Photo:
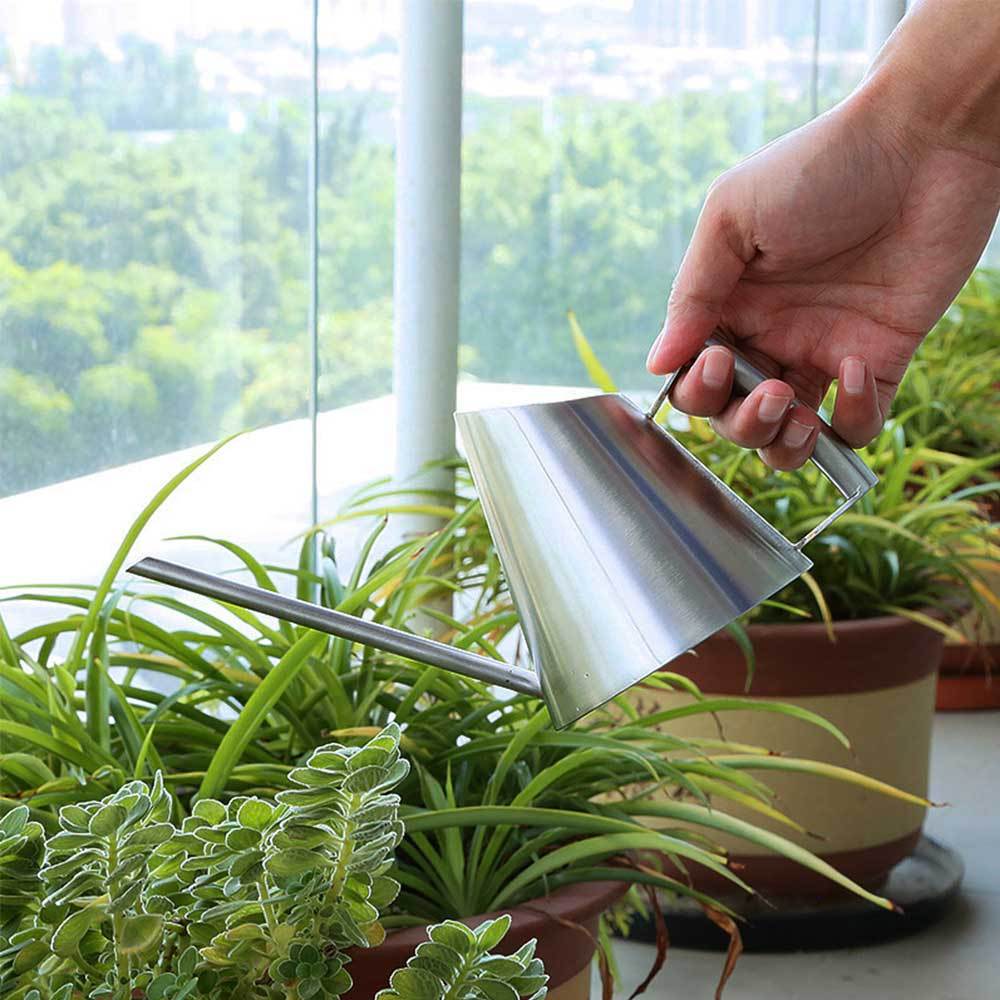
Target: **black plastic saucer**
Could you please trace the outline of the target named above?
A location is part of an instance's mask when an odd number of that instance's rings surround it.
[[[920,931],[941,918],[957,897],[965,869],[958,853],[924,835],[911,855],[893,868],[879,891],[902,907],[903,914],[886,911],[855,897],[844,897],[826,902],[790,899],[771,900],[771,906],[758,899],[717,896],[746,920],[740,926],[745,952],[778,952],[824,950],[870,945],[901,938]],[[724,951],[728,946],[729,936],[704,916],[697,904],[683,898],[664,903],[663,911],[671,945],[701,950]],[[655,942],[654,920],[634,915],[626,938],[637,941]]]

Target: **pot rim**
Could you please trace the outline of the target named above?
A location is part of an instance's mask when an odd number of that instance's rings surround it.
[[[832,641],[822,621],[752,624],[746,630],[755,651],[756,669],[750,691],[746,691],[746,663],[740,643],[725,630],[715,633],[695,648],[693,658],[670,662],[664,669],[689,676],[704,693],[786,699],[863,694],[920,682],[938,669],[945,637],[938,631],[900,615],[834,622]]]
[[[503,953],[511,953],[532,937],[538,940],[538,956],[544,958],[552,989],[567,982],[589,965],[596,945],[596,922],[600,914],[624,895],[630,885],[629,869],[624,868],[622,881],[578,882],[562,886],[551,893],[508,908],[458,919],[471,928],[485,920],[506,913],[511,915],[512,923],[508,936],[500,946]],[[404,965],[420,943],[428,939],[428,928],[432,922],[391,932],[380,945],[370,949],[350,949],[351,969],[355,984],[346,996],[359,998],[373,996],[372,990],[387,985],[390,972]]]
[[[834,619],[830,624],[834,631],[846,634],[875,631],[884,632],[905,629],[930,629],[926,626],[907,617],[896,614],[886,614],[854,619]],[[812,632],[826,637],[828,629],[827,622],[811,619],[791,622],[771,622],[761,623],[753,622],[746,626],[749,633],[765,635],[783,633],[792,628],[808,637]],[[939,609],[921,608],[916,610],[920,613],[936,619],[944,619]],[[735,642],[726,630],[721,630],[710,638],[723,637]]]
[[[469,917],[454,918],[470,927],[507,913],[522,931],[530,931],[528,937],[537,937],[545,924],[555,921],[571,920],[580,923],[601,913],[623,896],[632,884],[628,876],[628,869],[623,869],[622,881],[576,882],[559,887],[554,892],[511,906]],[[433,922],[390,932],[380,948],[389,942],[404,946],[412,941],[414,945],[426,939],[426,930]],[[545,910],[537,905],[544,902]],[[365,950],[369,954],[377,949]]]

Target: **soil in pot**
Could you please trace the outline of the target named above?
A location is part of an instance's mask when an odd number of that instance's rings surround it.
[[[549,1000],[590,1000],[591,964],[596,947],[598,924],[601,914],[624,895],[629,886],[620,882],[596,882],[568,885],[547,896],[508,909],[461,920],[471,928],[485,920],[506,913],[511,915],[512,925],[496,953],[511,954],[533,937],[538,941],[536,954],[543,962],[549,978]],[[355,984],[342,1000],[371,1000],[379,990],[388,986],[392,972],[404,966],[421,942],[428,939],[425,926],[392,932],[379,947],[372,949],[352,949],[349,970]]]
[[[756,657],[756,672],[749,695],[767,701],[788,701],[812,710],[838,725],[853,743],[850,751],[840,746],[828,733],[806,723],[772,713],[724,712],[717,717],[726,738],[780,752],[785,756],[808,758],[851,768],[918,795],[926,795],[936,676],[944,640],[935,632],[898,616],[836,623],[832,643],[822,623],[750,626]],[[727,802],[726,811],[772,830],[811,850],[859,882],[875,889],[894,865],[912,851],[919,838],[925,814],[922,808],[834,780],[767,770],[758,776],[776,792],[775,806],[807,829],[807,835]],[[770,897],[827,897],[844,892],[827,880],[744,841],[719,837],[747,882]],[[692,679],[706,695],[744,695],[747,664],[737,643],[723,632],[699,646],[696,654],[671,665]],[[641,711],[651,712],[690,702],[688,695],[636,687],[633,698]],[[718,737],[719,731],[711,716],[674,720],[668,726],[675,735]],[[721,880],[698,871],[694,881],[708,891],[719,889]]]

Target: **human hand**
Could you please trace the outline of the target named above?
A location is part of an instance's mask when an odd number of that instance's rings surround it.
[[[724,347],[704,350],[675,387],[671,398],[678,410],[712,418],[718,432],[742,446],[756,448],[775,469],[794,469],[810,457],[819,425],[814,413],[834,378],[839,381],[832,426],[851,446],[860,447],[878,434],[913,351],[954,298],[980,257],[1000,207],[1000,134],[992,158],[959,143],[939,141],[930,127],[912,127],[903,112],[896,114],[877,77],[832,111],[766,147],[721,176],[710,191],[670,296],[665,325],[648,358],[649,371],[662,375],[690,362],[717,328],[763,370],[774,376],[743,399],[732,399],[732,354]]]

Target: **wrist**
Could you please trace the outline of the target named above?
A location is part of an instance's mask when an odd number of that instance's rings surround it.
[[[867,76],[851,99],[861,114],[872,116],[882,130],[889,132],[908,149],[915,151],[945,149],[965,153],[1000,167],[1000,19],[1000,5],[991,0],[936,0],[917,4],[879,53]]]

